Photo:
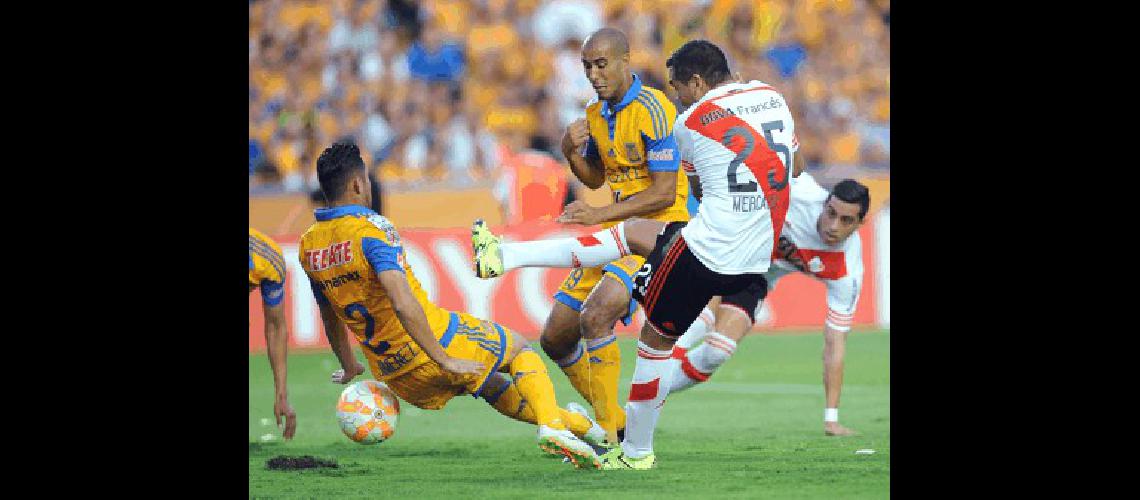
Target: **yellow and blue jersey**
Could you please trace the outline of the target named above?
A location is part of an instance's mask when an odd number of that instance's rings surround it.
[[[606,171],[606,181],[613,193],[615,204],[647,189],[653,183],[649,172],[666,171],[678,173],[674,202],[669,207],[643,217],[666,222],[690,220],[690,212],[686,204],[690,196],[688,178],[680,169],[680,155],[672,129],[677,115],[676,108],[661,91],[643,85],[639,77],[634,74],[632,85],[615,107],[606,101],[594,102],[587,106],[586,112],[590,135],[585,151],[587,158],[601,159]],[[583,303],[604,275],[608,274],[620,281],[632,292],[632,278],[645,262],[644,257],[632,255],[595,268],[584,268],[572,270],[554,295],[555,300],[576,311],[581,311]],[[620,319],[628,325],[637,306],[631,299],[628,313]],[[604,222],[603,227],[613,227],[621,222]]]
[[[284,284],[286,273],[285,262],[280,247],[269,237],[250,226],[249,231],[249,289],[260,288],[264,304],[268,306],[278,306],[284,298]]]
[[[601,160],[606,169],[606,181],[614,194],[615,202],[621,201],[648,188],[651,184],[650,172],[664,171],[677,172],[676,198],[671,206],[644,217],[667,222],[690,220],[686,204],[689,190],[687,177],[680,169],[680,154],[672,130],[677,114],[676,109],[662,91],[643,85],[638,75],[633,75],[633,82],[621,101],[614,107],[606,101],[598,101],[587,106],[586,113],[590,134],[586,149],[586,157]],[[610,221],[606,227],[618,224]]]
[[[354,204],[336,207],[317,209],[314,214],[316,221],[302,236],[299,249],[299,258],[318,302],[329,305],[336,315],[356,336],[377,380],[388,380],[430,361],[405,330],[396,315],[391,300],[380,283],[378,273],[393,270],[405,274],[411,291],[424,310],[431,330],[446,349],[462,322],[458,316],[432,303],[409,267],[397,230],[386,218],[369,209]]]

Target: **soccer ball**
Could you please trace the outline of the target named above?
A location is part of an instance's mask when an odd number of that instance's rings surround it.
[[[385,441],[393,435],[399,415],[399,401],[393,391],[384,384],[373,380],[366,380],[351,384],[341,393],[336,406],[338,423],[343,433],[358,444],[375,444]]]

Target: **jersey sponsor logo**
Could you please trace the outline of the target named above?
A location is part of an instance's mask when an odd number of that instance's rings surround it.
[[[343,241],[330,245],[329,247],[306,251],[306,260],[311,271],[321,271],[346,264],[352,261],[353,257],[351,246],[351,241]]]
[[[623,144],[625,149],[627,159],[631,162],[637,163],[642,161],[638,148],[638,145],[634,143],[627,143],[629,142]]]
[[[782,108],[784,104],[773,96],[768,101],[746,106],[735,106],[735,114],[739,114],[758,113],[764,111]]]
[[[647,170],[633,167],[624,166],[616,168],[607,169],[607,180],[611,183],[615,183],[628,182],[636,180],[648,178]]]
[[[324,280],[316,281],[316,285],[322,290],[339,287],[351,281],[358,281],[363,279],[359,272],[353,271],[348,273],[340,275],[328,280]]]
[[[672,161],[674,158],[674,149],[671,148],[654,151],[650,151],[648,154],[648,161]]]
[[[699,121],[702,126],[708,125],[710,123],[733,115],[732,111],[720,108],[716,108],[699,116]]]

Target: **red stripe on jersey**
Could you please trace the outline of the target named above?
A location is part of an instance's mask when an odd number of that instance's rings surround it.
[[[720,107],[711,103],[715,99],[702,103],[685,122],[686,127],[724,146],[731,151],[738,154],[744,150],[745,139],[733,139],[728,145],[722,142],[726,134],[730,129],[739,127],[751,134],[753,139],[753,149],[743,162],[753,174],[768,202],[773,230],[773,241],[778,242],[785,221],[790,199],[790,190],[788,186],[790,171],[777,154],[769,148],[764,134],[760,133],[738,116],[732,114]],[[702,125],[700,118],[715,111],[727,115]],[[771,89],[771,87],[760,87],[736,93],[738,94],[756,90]],[[778,190],[773,188],[771,180],[784,185]],[[783,180],[769,179],[769,173]],[[778,246],[773,243],[773,257]]]
[[[687,357],[681,357],[681,367],[684,374],[690,378],[697,382],[706,382],[711,374],[704,374],[695,368]]]
[[[631,385],[628,401],[645,401],[654,399],[658,393],[660,378],[656,378],[649,382],[641,384],[635,383]]]
[[[601,245],[601,242],[597,238],[592,235],[578,237],[577,239],[582,246],[587,247]]]
[[[681,359],[685,358],[687,353],[687,349],[674,345],[671,355],[671,358],[676,359]]]
[[[845,254],[841,251],[831,251],[797,248],[796,253],[807,268],[806,272],[822,279],[827,279],[832,280],[839,279],[847,275]],[[822,266],[818,272],[812,271],[813,268],[820,268],[817,266]],[[819,260],[814,265],[812,262],[817,256]]]

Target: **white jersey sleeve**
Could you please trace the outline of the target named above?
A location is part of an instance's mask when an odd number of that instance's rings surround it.
[[[849,235],[845,252],[846,275],[838,279],[830,280],[823,280],[826,285],[828,311],[825,326],[838,331],[845,332],[849,330],[853,319],[861,290],[864,274],[861,249],[862,245],[858,232]]]

